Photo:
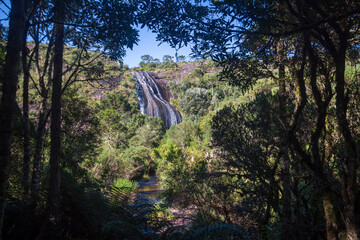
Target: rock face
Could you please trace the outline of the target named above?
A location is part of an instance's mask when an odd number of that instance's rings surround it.
[[[173,125],[179,124],[182,120],[180,113],[164,98],[163,92],[161,88],[151,76],[146,72],[137,72],[133,71],[132,74],[136,80],[137,86],[137,95],[139,100],[139,104],[142,114],[146,114],[149,116],[159,117],[164,121],[166,129],[168,129]]]

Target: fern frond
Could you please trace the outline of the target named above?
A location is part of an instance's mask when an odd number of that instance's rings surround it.
[[[244,231],[243,231],[233,225],[229,224],[219,224],[215,225],[211,225],[207,226],[194,230],[189,231],[186,235],[185,234],[184,240],[235,240],[249,239],[245,236]]]
[[[146,238],[142,231],[135,225],[129,224],[129,222],[125,221],[113,221],[106,223],[103,227],[103,234],[106,240],[107,239],[123,239],[131,237],[131,239],[146,239]]]

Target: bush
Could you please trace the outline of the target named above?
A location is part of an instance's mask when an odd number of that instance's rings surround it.
[[[124,178],[119,178],[114,181],[113,186],[124,191],[129,193],[131,192],[135,192],[138,187],[138,183],[134,181],[129,180]]]
[[[210,95],[205,89],[199,88],[191,88],[193,89],[188,89],[185,93],[184,97],[180,100],[180,105],[184,113],[190,116],[202,116],[208,112],[208,109],[210,105],[211,99]]]

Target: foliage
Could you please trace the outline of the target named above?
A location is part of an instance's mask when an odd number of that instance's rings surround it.
[[[121,152],[119,156],[119,160],[125,164],[129,165],[128,166],[127,168],[119,169],[122,173],[122,175],[128,178],[133,179],[137,179],[154,172],[155,166],[150,155],[151,152],[150,148],[141,145],[139,146],[131,146],[122,152]]]
[[[129,141],[132,146],[139,146],[156,147],[161,139],[165,131],[164,125],[160,118],[152,117],[147,117],[144,122],[143,125],[136,130],[135,134]]]
[[[127,179],[121,178],[119,178],[115,180],[113,184],[113,187],[117,188],[124,192],[135,192],[138,187],[138,186],[137,182],[132,181]]]
[[[183,112],[188,115],[191,116],[198,116],[200,117],[207,113],[208,109],[211,100],[209,94],[205,89],[197,88],[193,88],[186,91],[183,98],[180,100],[179,104],[181,107]]]
[[[174,62],[174,57],[173,57],[169,55],[164,55],[162,61],[163,59],[162,63],[159,59],[155,58],[155,60],[152,56],[148,55],[144,55],[142,56],[141,57],[142,60],[139,64],[140,68],[140,70],[145,71],[159,71],[159,69],[164,69],[173,70],[178,68],[178,66],[176,62]],[[184,62],[184,56],[181,56],[181,61]]]
[[[16,116],[5,223],[6,239],[42,238],[153,239],[299,239],[341,238],[355,239],[359,224],[359,180],[358,147],[360,139],[359,96],[359,59],[357,14],[360,5],[354,1],[286,1],[201,1],[154,0],[131,3],[127,1],[96,1],[67,3],[74,10],[67,17],[66,33],[66,42],[73,46],[64,48],[64,83],[62,108],[61,205],[62,218],[60,228],[46,221],[50,140],[47,132],[49,125],[45,117],[42,146],[39,189],[28,201],[22,191],[23,140],[22,115]],[[163,80],[173,96],[170,101],[181,113],[184,122],[165,130],[161,119],[143,116],[137,108],[136,84],[129,69],[114,61],[124,55],[124,47],[132,47],[138,36],[132,24],[138,22],[158,32],[160,40],[168,42],[177,49],[191,43],[195,54],[205,59],[186,64],[184,56],[165,55],[161,61],[147,54],[143,55],[138,70],[151,71]],[[28,42],[29,53],[28,60],[37,62],[30,67],[30,90],[31,148],[35,147],[42,116],[49,116],[48,102],[53,70],[44,67],[52,62],[53,44],[49,33],[54,23],[39,23],[38,35],[31,29],[33,42]],[[162,200],[142,198],[136,192],[138,185],[134,180],[157,175],[165,192]],[[170,213],[170,206],[189,210],[191,220],[184,226],[173,226],[177,216]],[[41,21],[41,14],[52,14],[47,1],[41,1],[41,11],[35,13]],[[18,94],[19,104],[24,98]],[[95,28],[84,28],[87,23]]]
[[[293,210],[301,205],[312,222],[309,226],[314,232],[307,238],[315,238],[326,232],[328,238],[336,238],[359,239],[359,212],[355,208],[359,201],[358,192],[359,187],[358,174],[359,170],[358,135],[356,128],[358,121],[350,117],[352,113],[349,103],[353,102],[353,106],[357,105],[358,94],[349,94],[357,88],[350,83],[358,78],[353,77],[347,78],[348,61],[357,55],[359,33],[349,29],[358,29],[359,22],[354,20],[360,7],[358,1],[320,1],[316,2],[302,1],[173,1],[154,0],[145,2],[142,7],[143,15],[142,22],[158,33],[158,38],[177,47],[191,43],[196,54],[205,58],[209,56],[224,68],[220,77],[238,85],[244,91],[255,88],[260,78],[273,78],[279,87],[271,89],[278,93],[275,115],[280,123],[273,131],[282,129],[274,135],[270,135],[280,152],[271,157],[280,162],[281,175],[279,177],[281,194],[273,194],[281,197],[278,212],[281,222],[281,239],[295,238],[302,239],[306,238],[304,231],[298,231],[295,226],[302,225],[304,217],[303,212]],[[236,162],[254,154],[256,158],[267,157],[262,141],[254,142],[257,152],[252,152],[252,147],[239,153],[230,149]],[[237,133],[230,126],[237,126],[251,140],[259,134],[249,126],[247,132],[235,123],[243,119],[234,116],[234,122],[228,122],[220,134],[226,134],[226,127]],[[302,200],[302,183],[312,188],[314,195],[306,196],[310,203]],[[262,192],[269,203],[273,200],[272,196],[266,196],[264,188]],[[317,211],[322,200],[324,213]],[[224,144],[231,143],[233,139],[229,137]],[[246,140],[238,142],[247,146]],[[257,176],[256,169],[250,173]],[[222,119],[217,127],[222,128]],[[326,228],[321,228],[321,220]],[[242,139],[236,135],[234,139]],[[245,123],[252,121],[244,119]],[[316,216],[321,216],[320,222]]]
[[[250,237],[245,235],[248,235],[243,233],[245,232],[235,226],[228,224],[219,224],[217,225],[212,225],[206,226],[202,228],[196,229],[188,232],[185,238],[186,239],[207,239],[211,240],[222,239],[250,239]]]
[[[218,152],[220,159],[220,169],[226,169],[223,177],[228,178],[229,183],[225,183],[225,187],[228,184],[227,188],[233,188],[230,192],[237,193],[234,197],[239,202],[234,201],[233,205],[241,211],[243,211],[242,216],[246,216],[247,221],[251,222],[253,220],[261,224],[267,224],[266,222],[270,216],[266,216],[272,209],[276,212],[279,206],[271,205],[276,203],[277,193],[280,189],[277,173],[279,166],[278,157],[280,148],[277,136],[279,127],[278,129],[273,103],[274,99],[271,95],[260,94],[256,96],[255,100],[236,109],[232,107],[226,107],[220,111],[214,116],[212,124],[213,146],[219,148]],[[266,202],[267,199],[272,199],[273,203]],[[224,191],[230,191],[225,188]]]
[[[63,167],[72,169],[73,172],[80,176],[81,174],[86,174],[81,167],[88,159],[92,159],[96,154],[95,149],[99,142],[99,137],[97,134],[99,130],[99,120],[93,116],[95,116],[94,109],[89,104],[89,100],[85,97],[78,95],[78,89],[75,87],[68,90],[63,99],[63,115],[62,119],[63,125],[62,129],[63,135],[62,153],[63,161]]]

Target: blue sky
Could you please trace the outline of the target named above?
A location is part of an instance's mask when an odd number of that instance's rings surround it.
[[[134,46],[133,50],[127,49],[125,58],[123,63],[129,65],[129,67],[133,67],[137,66],[141,60],[141,56],[145,55],[149,55],[162,61],[163,55],[168,55],[175,56],[176,51],[172,48],[166,43],[159,44],[156,40],[156,34],[151,32],[144,28],[140,30],[139,35],[140,35],[139,40],[140,38],[139,44]],[[191,52],[190,47],[184,47],[178,51],[178,56],[183,55],[187,57],[189,56]]]
[[[168,55],[175,56],[176,51],[172,48],[166,43],[159,44],[156,40],[156,34],[151,32],[146,28],[144,28],[139,31],[139,40],[138,45],[134,45],[133,50],[129,49],[126,50],[126,55],[123,60],[124,64],[128,65],[130,67],[137,67],[141,60],[141,56],[145,55],[149,55],[162,61],[163,55]],[[178,51],[178,56],[183,55],[187,57],[187,60],[190,60],[189,56],[191,52],[190,47],[184,47]],[[5,12],[10,12],[0,1],[0,19],[6,18]],[[3,1],[10,7],[10,1],[8,0]],[[7,25],[7,21],[2,21],[2,25]]]

